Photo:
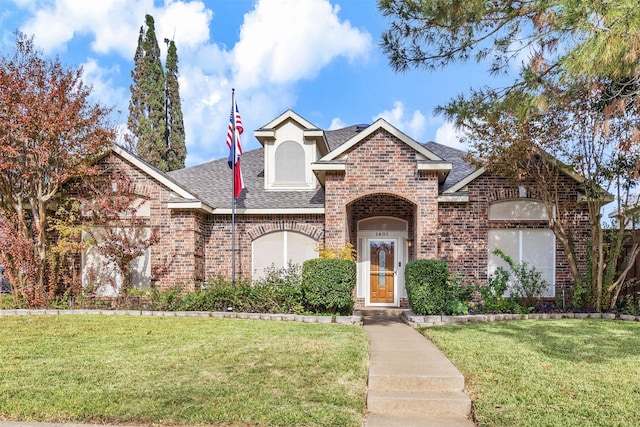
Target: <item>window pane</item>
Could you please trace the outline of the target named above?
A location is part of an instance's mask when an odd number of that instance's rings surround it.
[[[499,265],[511,273],[507,264],[498,256],[492,253],[495,249],[499,248],[508,255],[517,263],[525,261],[531,266],[542,272],[542,276],[550,286],[542,295],[546,297],[551,297],[555,296],[555,237],[552,231],[548,230],[490,230],[488,234],[489,244],[488,267],[488,274],[492,274]]]
[[[274,268],[282,268],[284,265],[284,232],[274,232],[262,236],[255,240],[254,241],[252,246],[253,264],[253,274],[254,278],[263,277],[266,269]]]
[[[309,259],[318,258],[318,253],[316,250],[317,242],[309,236],[295,232],[287,232],[287,260],[294,264],[300,264]]]
[[[493,274],[496,268],[500,266],[508,271],[509,269],[508,264],[497,255],[492,254],[495,249],[499,249],[512,258],[517,262],[519,261],[519,234],[518,230],[489,230],[489,244],[488,267],[488,273]]]
[[[548,217],[544,203],[538,201],[526,199],[521,199],[519,200],[511,200],[495,202],[489,206],[489,220],[546,220]]]
[[[522,230],[522,260],[526,261],[533,267],[542,272],[542,276],[550,286],[543,295],[546,296],[555,296],[555,237],[552,231],[548,230]]]
[[[275,154],[275,183],[293,183],[302,184],[306,183],[305,174],[305,155],[303,147],[298,143],[294,141],[285,141],[277,147]]]
[[[83,288],[91,292],[95,292],[99,296],[118,296],[122,283],[122,278],[116,265],[100,254],[95,246],[91,246],[82,254],[82,282]],[[132,274],[130,286],[140,289],[148,288],[150,284],[151,272],[151,251],[148,247],[144,254],[131,262],[132,268]],[[103,235],[100,228],[96,227],[94,234],[98,239]],[[146,238],[150,235],[150,229],[146,226],[142,235]],[[83,232],[82,239],[86,240],[89,236]],[[127,232],[129,229],[124,229],[120,232]]]

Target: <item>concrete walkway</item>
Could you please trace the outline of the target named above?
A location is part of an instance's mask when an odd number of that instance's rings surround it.
[[[471,410],[471,400],[463,391],[464,377],[443,354],[436,346],[412,328],[401,321],[397,313],[388,314],[371,312],[364,315],[364,328],[368,335],[370,344],[370,364],[368,381],[367,412],[364,423],[365,427],[471,427],[475,424],[470,420]]]

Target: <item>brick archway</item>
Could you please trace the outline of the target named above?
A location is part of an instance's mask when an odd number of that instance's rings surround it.
[[[374,193],[357,198],[346,205],[348,234],[349,240],[357,250],[357,227],[358,221],[372,217],[385,217],[383,216],[398,218],[407,221],[408,227],[408,237],[410,241],[415,241],[417,209],[416,204],[409,200],[400,196],[389,193]],[[410,246],[408,255],[410,259],[414,259],[414,248]]]
[[[258,225],[248,230],[247,233],[252,241],[268,233],[279,231],[294,231],[306,235],[319,242],[323,242],[324,231],[319,228],[309,224],[296,222],[297,221],[279,221],[272,223],[266,223]]]

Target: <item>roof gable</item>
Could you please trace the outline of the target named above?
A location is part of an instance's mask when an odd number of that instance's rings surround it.
[[[176,208],[178,204],[186,207],[200,209],[210,212],[213,209],[205,203],[203,203],[197,195],[179,184],[165,173],[151,165],[122,147],[114,144],[110,151],[119,156],[140,170],[151,178],[167,188],[174,194],[174,203]]]
[[[307,129],[312,129],[321,130],[316,126],[308,121],[301,116],[290,109],[289,109],[272,120],[268,123],[261,127],[259,130],[267,130],[277,128],[279,125],[288,120],[293,120],[299,124],[302,128]]]
[[[345,154],[352,148],[379,130],[384,130],[396,138],[402,143],[407,145],[416,152],[416,168],[418,172],[436,172],[438,175],[438,180],[442,185],[452,168],[452,163],[444,159],[423,145],[408,136],[381,118],[372,124],[359,130],[356,134],[333,150],[325,155],[316,162],[312,164],[312,168],[321,184],[324,185],[324,179],[327,171],[345,171],[347,162]]]
[[[444,159],[434,153],[390,124],[385,120],[381,118],[359,132],[353,137],[320,159],[319,162],[329,162],[334,161],[341,157],[348,150],[380,129],[384,129],[404,143],[408,145],[418,153],[422,155],[428,160],[443,161]]]

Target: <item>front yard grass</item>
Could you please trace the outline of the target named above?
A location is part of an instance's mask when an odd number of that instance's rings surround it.
[[[365,403],[368,352],[367,337],[362,328],[351,326],[225,319],[83,315],[0,317],[0,420],[29,420],[55,422],[127,423],[131,424],[257,426],[360,426]]]
[[[640,323],[596,320],[566,320],[524,321],[421,328],[421,332],[436,343],[465,376],[466,390],[472,398],[476,417],[480,426],[636,426],[640,424]]]

